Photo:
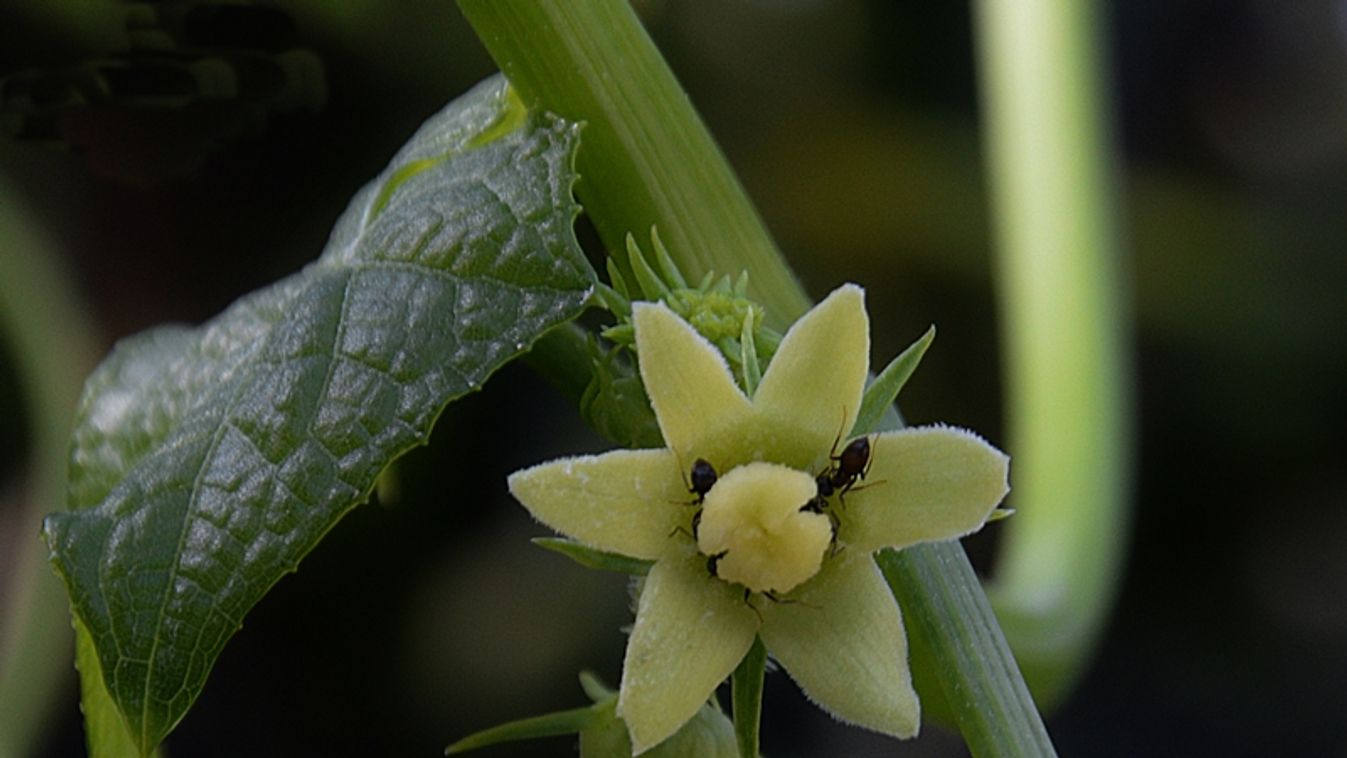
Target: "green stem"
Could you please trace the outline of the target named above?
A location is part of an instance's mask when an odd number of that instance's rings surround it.
[[[1008,448],[1014,452],[1014,518],[1005,522],[993,598],[1006,632],[1040,701],[1057,702],[1068,692],[1093,649],[1117,589],[1127,525],[1129,436],[1128,365],[1114,214],[1114,167],[1106,133],[1105,86],[1096,3],[1074,0],[982,0],[976,5],[985,109],[984,134],[989,160],[998,253],[1010,436]]]
[[[755,212],[664,62],[623,0],[593,0],[589,2],[494,2],[490,0],[459,0],[461,7],[498,64],[529,103],[588,123],[580,156],[580,171],[588,178],[576,188],[609,247],[617,250],[627,230],[641,231],[656,222],[676,263],[688,272],[749,270],[756,289],[750,294],[768,307],[778,326],[799,316],[809,304],[798,284],[766,235]],[[923,616],[934,637],[931,646],[949,692],[985,692],[987,701],[952,698],[961,725],[982,755],[1051,754],[1050,743],[1006,646],[991,643],[1001,635],[962,548],[955,544],[913,551],[905,567],[890,574],[915,605],[909,616]],[[998,746],[983,739],[990,733],[1015,741]],[[949,602],[948,598],[975,598],[984,610],[974,613],[976,602]]]
[[[760,718],[767,652],[760,638],[756,638],[751,649],[733,673],[731,682],[733,722],[741,758],[757,758],[759,751]]]
[[[686,95],[625,0],[501,2],[497,0],[460,0],[459,5],[490,53],[530,107],[539,107],[586,123],[577,167],[582,178],[576,190],[608,249],[622,252],[628,231],[644,240],[653,224],[691,281],[696,281],[708,270],[733,274],[745,269],[752,271],[749,296],[766,306],[769,324],[780,328],[807,310],[808,300]]]
[[[959,542],[952,541],[913,546],[900,551],[884,550],[875,557],[903,608],[910,635],[930,646],[946,700],[957,712],[961,732],[973,756],[1054,756],[1054,748],[989,604]]]

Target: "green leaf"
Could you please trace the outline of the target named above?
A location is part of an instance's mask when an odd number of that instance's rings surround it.
[[[483,83],[427,122],[377,179],[360,191],[337,224],[322,258],[299,273],[246,297],[200,328],[161,327],[124,341],[86,382],[72,445],[70,499],[75,511],[51,515],[44,529],[54,564],[68,585],[74,611],[94,641],[103,676],[142,753],[151,750],[189,710],[222,648],[252,606],[308,553],[344,513],[367,498],[380,472],[396,457],[425,441],[435,418],[449,401],[479,388],[495,370],[527,349],[544,331],[578,315],[596,280],[573,236],[572,165],[579,127],[553,117],[527,114],[500,77]]]
[[[95,758],[119,758],[139,756],[141,752],[133,739],[116,705],[109,696],[102,678],[96,651],[88,632],[76,617],[73,621],[75,632],[75,665],[79,672],[82,692],[80,706],[84,719],[86,744],[89,755]]]

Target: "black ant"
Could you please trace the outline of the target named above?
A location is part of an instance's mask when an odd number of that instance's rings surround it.
[[[697,496],[689,505],[698,507],[691,520],[691,533],[679,525],[669,536],[680,531],[691,536],[695,542],[698,537],[698,529],[702,514],[702,506],[706,496],[715,484],[718,478],[715,468],[706,459],[698,458],[694,463],[689,473],[690,483],[687,490]]]
[[[828,515],[832,530],[832,554],[836,553],[838,546],[836,539],[840,521],[838,514],[829,508],[829,499],[836,493],[840,506],[843,502],[843,495],[852,489],[858,480],[863,480],[868,472],[871,461],[870,437],[864,436],[851,441],[840,454],[836,454],[836,440],[829,457],[830,464],[815,477],[816,495],[800,507],[799,511]]]
[[[700,505],[704,500],[706,496],[717,481],[717,473],[712,465],[704,459],[699,458],[694,463],[690,472],[690,481],[689,492],[697,495],[694,504]]]
[[[868,472],[871,462],[871,447],[869,437],[865,435],[850,442],[839,455],[830,455],[830,459],[835,465],[824,470],[817,479],[821,496],[830,497],[835,491],[840,498],[853,487],[858,480],[863,480]]]
[[[690,472],[691,485],[688,490],[697,496],[692,505],[699,506],[692,519],[691,526],[691,533],[695,542],[698,537],[698,530],[703,511],[701,506],[709,492],[717,481],[717,473],[712,465],[704,459],[699,458],[694,463]]]

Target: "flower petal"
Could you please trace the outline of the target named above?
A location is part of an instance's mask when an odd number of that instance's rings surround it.
[[[802,468],[816,466],[820,455],[850,431],[860,405],[869,362],[869,324],[864,305],[864,291],[853,283],[841,286],[796,322],[785,335],[753,398],[754,407],[763,417],[764,427],[779,430],[769,444],[782,463]]]
[[[938,425],[877,434],[871,441],[871,466],[864,483],[846,494],[839,540],[866,554],[883,547],[901,548],[915,543],[957,538],[981,528],[990,513],[1008,492],[1009,457],[970,431]]]
[[[688,518],[686,505],[693,499],[679,478],[677,459],[668,449],[653,450],[619,450],[600,455],[559,459],[513,473],[508,480],[509,490],[538,520],[557,531],[592,547],[645,559],[656,559],[668,551],[671,533]]]
[[[899,608],[871,555],[847,549],[828,562],[818,576],[784,602],[759,604],[763,622],[760,634],[770,653],[779,661],[810,699],[840,720],[904,739],[916,735],[920,722],[920,704],[912,685],[907,656],[907,645]]]
[[[723,357],[717,349],[662,303],[632,303],[640,372],[666,443],[689,469],[697,458],[705,458],[714,465],[740,446],[731,431],[741,427],[750,414],[752,406],[736,384]]]
[[[759,619],[744,601],[740,590],[708,574],[704,556],[689,550],[680,555],[672,555],[656,563],[645,580],[635,624],[626,650],[617,714],[627,723],[636,755],[660,743],[692,718],[722,680],[737,666],[752,645]]]

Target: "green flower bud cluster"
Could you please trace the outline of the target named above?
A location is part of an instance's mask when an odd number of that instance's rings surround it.
[[[616,261],[610,258],[606,264],[612,286],[600,284],[597,295],[602,305],[617,317],[619,323],[603,331],[602,335],[617,345],[634,351],[635,339],[631,319],[633,300],[663,302],[720,351],[743,389],[751,394],[781,340],[780,334],[763,326],[763,307],[747,298],[748,274],[744,271],[733,282],[728,275],[717,278],[714,272],[708,272],[696,287],[690,286],[675,264],[659,237],[657,229],[651,228],[653,260],[649,262],[632,235],[626,236],[627,258],[634,282],[630,285]]]
[[[735,280],[709,272],[696,287],[689,286],[652,226],[651,237],[653,256],[649,261],[632,235],[626,237],[626,260],[632,284],[617,261],[610,258],[606,264],[612,286],[600,284],[596,295],[598,302],[615,316],[618,322],[600,333],[613,346],[607,347],[593,336],[587,342],[592,370],[591,380],[580,398],[579,409],[588,426],[623,447],[642,448],[661,447],[663,442],[636,364],[634,329],[632,323],[632,301],[662,301],[720,351],[742,389],[751,395],[780,343],[781,335],[763,326],[763,307],[747,298],[748,274],[744,272]]]

